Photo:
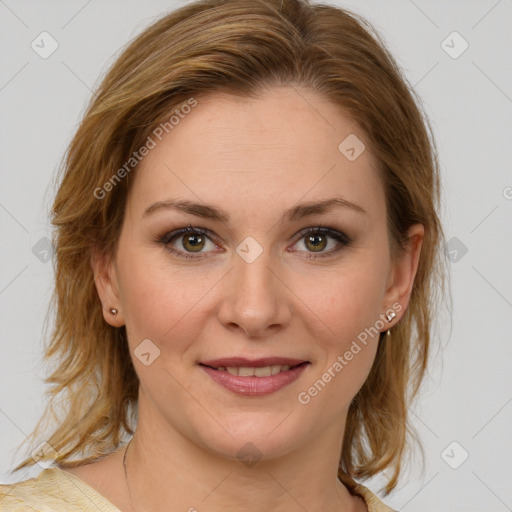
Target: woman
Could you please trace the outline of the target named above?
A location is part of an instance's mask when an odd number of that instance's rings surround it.
[[[50,377],[52,402],[32,435],[36,449],[15,470],[35,464],[55,462],[36,478],[0,488],[0,510],[121,510],[125,512],[168,510],[267,510],[386,511],[390,509],[358,481],[388,470],[387,494],[397,485],[408,432],[407,407],[420,385],[428,359],[435,286],[442,283],[442,230],[437,213],[439,198],[438,164],[428,125],[391,56],[365,21],[343,10],[298,0],[215,0],[192,3],[164,17],[137,37],[116,61],[99,88],[71,144],[53,210],[56,253],[56,326],[45,356],[59,362]]]

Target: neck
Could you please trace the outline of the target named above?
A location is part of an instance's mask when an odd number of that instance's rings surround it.
[[[132,512],[170,510],[194,512],[206,509],[210,512],[226,512],[243,510],[249,512],[268,510],[276,512],[314,510],[349,512],[366,509],[361,507],[361,501],[350,494],[347,489],[337,478],[338,454],[341,447],[342,432],[334,428],[320,436],[322,442],[312,440],[307,446],[268,461],[254,447],[246,446],[246,457],[235,459],[226,458],[205,449],[175,431],[162,433],[153,421],[143,422],[140,417],[137,431],[125,455],[127,486],[132,505]],[[325,439],[332,439],[333,444],[328,443]]]

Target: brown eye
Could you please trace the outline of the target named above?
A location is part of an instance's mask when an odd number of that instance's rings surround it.
[[[185,250],[192,252],[200,252],[204,247],[206,241],[206,237],[202,234],[186,234],[181,236],[182,240],[182,245]]]
[[[326,235],[321,234],[312,234],[314,235],[309,235],[305,237],[306,242],[305,243],[306,247],[314,252],[320,252],[324,250],[327,245]]]
[[[165,248],[178,257],[187,259],[208,257],[210,252],[218,252],[214,250],[219,247],[211,240],[216,238],[203,228],[195,228],[191,226],[179,229],[166,234],[157,239]],[[298,234],[301,236],[294,245],[298,245],[301,241],[304,245],[304,249],[292,250],[292,252],[303,252],[307,253],[306,259],[315,259],[334,255],[344,248],[351,245],[351,239],[343,233],[331,228],[322,227],[304,229]],[[211,244],[211,250],[208,250],[208,244]]]
[[[319,227],[315,228],[309,228],[298,233],[301,237],[296,243],[295,245],[303,243],[305,250],[298,251],[307,253],[306,259],[314,259],[331,256],[338,252],[345,247],[350,246],[351,240],[347,235],[331,228],[323,227]],[[332,244],[329,240],[333,240]]]
[[[214,252],[210,249],[216,250],[217,245],[211,241],[213,237],[209,236],[207,230],[200,228],[195,228],[190,226],[188,227],[179,229],[168,233],[158,238],[158,241],[168,250],[173,254],[179,257],[191,259],[192,258],[200,258],[207,257],[209,252]]]

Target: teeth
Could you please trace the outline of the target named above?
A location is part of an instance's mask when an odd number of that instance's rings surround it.
[[[271,366],[254,368],[256,367],[223,367],[215,368],[219,371],[226,371],[232,375],[239,376],[250,377],[254,376],[259,377],[267,377],[281,372],[288,371],[291,367],[288,365],[275,365]]]
[[[259,368],[255,368],[254,373],[255,376],[258,377],[266,377],[271,376],[272,367],[261,367]]]
[[[280,372],[281,370],[281,366],[279,365],[273,365],[275,366],[271,366],[271,374],[274,375]]]

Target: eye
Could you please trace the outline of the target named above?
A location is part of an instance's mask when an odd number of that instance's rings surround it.
[[[190,226],[183,228],[165,234],[156,240],[166,247],[165,248],[178,257],[188,259],[206,257],[208,253],[213,251],[202,251],[210,245],[210,249],[215,249],[218,245],[212,242],[213,235],[207,229]],[[307,259],[315,259],[330,256],[351,244],[351,239],[343,233],[334,229],[326,227],[318,227],[314,228],[308,228],[298,233],[300,237],[294,245],[302,243],[306,251],[294,249],[291,252],[309,252]],[[329,244],[329,239],[335,240],[337,242]],[[325,252],[325,248],[331,245],[330,249]]]
[[[169,251],[179,257],[186,258],[199,258],[205,254],[201,250],[208,246],[208,241],[214,249],[216,246],[207,235],[208,231],[202,228],[195,228],[190,225],[188,227],[179,229],[166,234],[158,240],[169,250]]]
[[[327,227],[319,227],[313,228],[309,228],[302,230],[299,234],[300,237],[297,244],[301,243],[305,249],[310,254],[305,258],[310,259],[315,259],[323,257],[327,257],[337,253],[345,247],[350,246],[351,240],[348,236],[341,232]],[[330,250],[324,251],[329,245],[329,238],[335,240],[335,242],[330,244],[331,245]]]

